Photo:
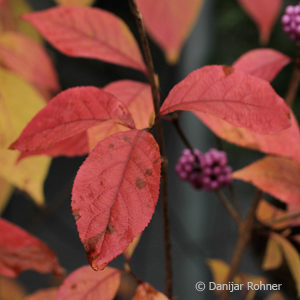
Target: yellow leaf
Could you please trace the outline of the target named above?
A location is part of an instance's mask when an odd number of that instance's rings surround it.
[[[57,3],[61,5],[78,6],[90,6],[96,1],[94,0],[56,0]]]
[[[0,215],[3,212],[4,208],[5,208],[10,196],[12,189],[11,184],[10,184],[5,180],[0,177]]]
[[[130,244],[127,249],[123,252],[124,255],[127,260],[131,260],[130,259],[134,252],[140,240],[141,236],[141,234],[139,234]]]
[[[275,292],[271,294],[264,300],[284,300],[286,299],[282,293],[280,292]]]
[[[19,151],[15,151],[0,149],[0,176],[18,188],[27,192],[35,201],[38,205],[42,205],[44,202],[43,187],[43,183],[46,177],[50,163],[50,159],[48,157],[40,156],[31,157],[24,159],[18,163],[16,162],[19,155]]]
[[[36,31],[34,27],[27,22],[23,21],[21,17],[23,14],[28,13],[32,11],[32,9],[28,3],[24,0],[7,0],[9,7],[9,13],[13,23],[14,23],[15,31],[22,33],[33,38],[37,41],[41,42],[41,38],[37,31]]]
[[[23,299],[25,295],[25,291],[21,284],[17,281],[16,280],[0,276],[0,300],[19,300]]]
[[[0,69],[0,162],[1,166],[0,171],[0,177],[4,178],[6,181],[27,192],[38,204],[42,204],[44,199],[43,194],[43,182],[47,174],[50,162],[50,159],[45,157],[36,157],[24,159],[20,163],[16,163],[19,155],[19,151],[12,151],[7,149],[12,142],[17,138],[25,126],[40,109],[45,105],[45,101],[38,92],[21,78],[6,70]]]
[[[30,85],[21,78],[10,72],[0,68],[0,148],[7,149],[10,145],[16,139],[27,124],[38,111],[42,109],[45,104],[45,101],[39,93]]]
[[[222,284],[226,283],[228,272],[229,274],[229,265],[223,261],[222,260],[214,259],[208,259],[207,262],[210,268],[213,275],[214,282],[217,284]],[[266,281],[266,279],[262,277],[250,275],[248,274],[240,273],[234,277],[234,283],[239,284],[246,284],[246,286],[248,282],[252,282],[254,284],[258,284],[267,282]],[[254,298],[256,291],[254,290],[249,290],[249,292],[246,299],[249,300],[254,299]],[[216,291],[217,293],[220,291]]]
[[[277,242],[270,238],[268,241],[268,242],[264,258],[262,266],[263,270],[272,270],[280,267],[282,263],[283,259],[282,255],[282,251],[280,247]]]
[[[274,241],[278,243],[282,250],[286,261],[290,271],[294,279],[296,286],[298,294],[298,298],[300,295],[300,259],[299,254],[294,246],[285,238],[278,234],[272,232],[271,237]]]

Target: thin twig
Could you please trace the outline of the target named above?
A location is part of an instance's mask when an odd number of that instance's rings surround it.
[[[255,223],[255,218],[256,210],[261,199],[263,193],[259,190],[257,190],[248,213],[246,219],[240,223],[239,230],[238,240],[234,251],[233,256],[230,267],[230,270],[228,274],[225,282],[232,282],[239,269],[242,257],[247,246],[251,239],[252,233]],[[229,299],[229,291],[225,290],[220,297],[219,300],[225,300]]]
[[[155,78],[155,74],[152,57],[145,29],[143,22],[142,17],[136,4],[135,0],[129,0],[130,7],[135,18],[139,34],[147,68],[147,72],[149,83],[150,81],[152,95],[154,108],[155,108],[155,126],[157,135],[157,139],[160,149],[161,157],[162,161],[161,188],[161,194],[163,214],[164,232],[165,263],[166,283],[166,294],[168,298],[172,299],[172,253],[171,249],[170,226],[169,208],[168,199],[168,189],[167,166],[167,161],[165,153],[165,145],[164,140],[163,129],[159,118],[160,100],[160,94],[156,79]]]
[[[239,201],[238,201],[235,190],[233,186],[233,184],[232,184],[228,187],[232,200],[233,204],[240,218],[242,217],[242,213]]]
[[[241,221],[240,217],[237,212],[228,199],[222,191],[217,190],[216,193],[216,194],[226,209],[227,211],[239,227]]]
[[[185,135],[181,127],[177,118],[172,120],[172,123],[182,141],[186,147],[190,149],[193,154],[194,152],[194,150],[191,144]]]
[[[292,106],[294,101],[299,87],[300,81],[300,44],[298,43],[297,45],[298,49],[297,54],[294,65],[294,69],[292,75],[289,85],[287,93],[285,98],[286,100],[287,105],[291,107]]]

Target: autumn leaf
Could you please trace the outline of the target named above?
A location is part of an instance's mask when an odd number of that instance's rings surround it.
[[[118,132],[121,132],[130,130],[130,128],[123,125],[115,122],[116,121],[108,121],[92,127],[87,130],[89,152],[91,152],[99,142],[108,137]]]
[[[203,0],[162,0],[154,2],[151,0],[137,0],[138,6],[143,18],[148,31],[153,38],[164,51],[167,59],[171,63],[175,63],[178,59],[181,49],[186,39],[190,33],[196,21],[203,3]]]
[[[20,189],[26,191],[38,204],[42,204],[44,200],[43,191],[43,183],[48,171],[50,163],[50,159],[45,157],[38,157],[25,160],[19,164],[15,164],[19,155],[18,151],[7,150],[8,146],[17,138],[25,126],[40,109],[45,105],[45,101],[36,90],[18,76],[8,71],[0,69],[0,162],[1,166],[0,171],[0,177],[9,183],[14,185]]]
[[[94,0],[55,0],[58,4],[62,5],[77,6],[90,6],[96,1]]]
[[[160,176],[160,154],[158,146],[151,134],[145,131],[134,130],[117,133],[101,141],[90,154],[79,170],[75,179],[72,194],[72,210],[75,217],[80,238],[83,244],[91,265],[95,270],[102,269],[114,258],[125,250],[134,238],[140,234],[148,224],[153,214],[158,199]]]
[[[8,201],[11,194],[12,188],[11,184],[10,184],[5,180],[0,177],[0,216],[4,210],[6,206]]]
[[[286,216],[287,212],[283,210],[276,207],[270,203],[263,199],[261,199],[261,200],[256,211],[256,217],[261,223],[276,229],[281,229],[288,226],[289,223],[287,221],[281,222],[277,222],[273,225],[272,221]]]
[[[271,234],[270,238],[274,240],[278,245],[281,249],[286,261],[290,271],[294,279],[296,286],[298,298],[300,295],[300,259],[299,254],[297,250],[287,239],[276,233],[271,233]]]
[[[153,288],[151,285],[145,282],[145,283],[140,284],[137,289],[136,292],[135,296],[131,299],[134,300],[147,300],[145,299],[154,300],[166,300],[170,299],[168,298],[162,293]]]
[[[123,253],[127,261],[129,261],[131,258],[140,240],[141,236],[141,234],[139,235],[133,239],[133,240],[125,250]]]
[[[290,110],[284,102],[284,100],[278,96],[268,82],[242,72],[236,71],[231,67],[214,65],[201,68],[191,73],[171,90],[168,96],[161,107],[160,114],[163,115],[179,110],[189,110],[195,112],[207,113],[223,119],[233,125],[243,127],[259,133],[274,133],[287,128],[291,125],[290,120]]]
[[[150,84],[147,84],[130,80],[121,80],[109,84],[103,89],[113,94],[117,98],[127,107],[131,114],[134,120],[137,129],[149,128],[150,124],[150,119],[154,111]]]
[[[292,160],[285,158],[272,156],[268,156],[258,161],[257,161],[246,167],[233,173],[233,178],[249,182],[256,186],[263,191],[270,194],[288,204],[300,204],[300,165]]]
[[[51,100],[46,107],[39,112],[31,121],[23,131],[17,141],[11,145],[11,149],[17,149],[24,152],[29,151],[29,152],[51,154],[49,151],[55,149],[57,155],[64,155],[64,153],[58,153],[59,149],[67,149],[67,147],[62,147],[60,143],[75,136],[80,136],[88,129],[102,122],[114,120],[122,124],[134,127],[134,124],[129,113],[124,105],[117,100],[114,96],[102,90],[95,87],[77,87],[63,91]]]
[[[59,6],[46,10],[24,15],[24,19],[34,25],[44,38],[60,51],[65,54],[71,56],[98,59],[117,64],[137,69],[145,72],[145,66],[137,44],[127,25],[118,17],[109,12],[100,9],[85,7]]]
[[[268,43],[273,26],[281,10],[282,4],[282,0],[239,0],[240,4],[256,24],[259,30],[260,34],[260,40],[262,44]]]
[[[53,252],[42,242],[19,227],[1,218],[0,219],[0,229],[1,233],[0,238],[0,274],[10,277],[15,277],[25,270],[34,270],[41,273],[47,273],[51,272],[56,275],[62,275],[64,271],[60,265],[57,258]]]
[[[207,263],[212,273],[214,281],[217,284],[221,284],[226,283],[227,276],[230,270],[230,268],[228,264],[221,260],[217,259],[207,259]],[[257,283],[261,282],[265,283],[266,279],[262,277],[258,276],[248,275],[250,274],[239,273],[241,274],[238,274],[234,277],[233,282],[238,284],[250,282]]]
[[[40,290],[24,298],[23,300],[56,300],[57,292],[58,292],[58,288],[54,287],[56,288],[51,288]]]
[[[52,91],[57,91],[59,87],[57,76],[53,65],[47,53],[39,43],[30,38],[18,33],[12,32],[7,32],[0,35],[0,62],[3,66],[19,75],[24,79],[32,83],[37,87]]]
[[[298,123],[292,111],[291,114],[291,126],[274,134],[260,134],[247,129],[234,126],[223,120],[212,115],[198,112],[194,113],[203,123],[219,137],[231,143],[244,147],[263,152],[269,154],[273,154],[292,158],[300,163],[300,133]]]
[[[251,75],[258,77],[267,81],[271,82],[281,70],[285,66],[290,63],[290,58],[287,56],[276,50],[272,49],[264,48],[266,49],[260,48],[262,49],[255,49],[247,52],[240,57],[233,65],[235,70],[242,71]]]
[[[5,179],[5,180],[21,190],[27,192],[38,205],[44,205],[44,197],[43,184],[48,172],[50,165],[50,159],[46,157],[41,156],[28,158],[18,163],[17,162],[19,155],[19,151],[13,151],[4,149],[0,149],[0,162],[1,166],[0,171],[0,178]]]
[[[270,296],[269,294],[267,298],[264,299],[266,300],[286,300],[286,299],[282,293],[280,292],[274,292],[270,294]]]
[[[279,268],[282,265],[283,259],[282,251],[278,243],[271,238],[269,238],[266,249],[262,265],[263,270],[271,270]]]
[[[21,19],[22,14],[29,13],[33,10],[26,0],[6,0],[1,2],[0,3],[0,9],[1,13],[0,20],[0,28],[4,31],[11,31],[18,32],[25,35],[30,37],[39,42],[41,42],[41,38],[33,26]]]
[[[0,299],[3,300],[20,300],[24,299],[25,294],[25,290],[21,283],[14,279],[4,277],[0,276]]]
[[[88,299],[107,300],[113,300],[119,287],[120,281],[121,272],[120,270],[108,267],[105,270],[97,272],[93,271],[89,266],[83,266],[72,273],[68,276],[60,288],[57,295],[56,300],[75,300]]]

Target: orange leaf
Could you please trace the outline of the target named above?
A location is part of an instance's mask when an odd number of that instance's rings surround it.
[[[24,298],[23,300],[56,300],[56,297],[58,292],[58,288],[50,288],[46,289],[40,290]]]
[[[56,300],[75,300],[88,299],[107,300],[113,300],[119,287],[121,271],[113,268],[107,267],[105,270],[97,272],[93,271],[89,266],[83,266],[72,273],[68,276],[59,289]]]
[[[0,299],[3,300],[20,300],[24,299],[25,294],[25,290],[23,286],[17,281],[13,279],[0,276]]]
[[[178,59],[181,49],[193,26],[198,16],[204,0],[161,0],[153,2],[153,0],[138,0],[137,2],[147,28],[153,38],[160,46],[164,50],[166,57],[170,63],[175,63]]]
[[[282,5],[282,0],[239,0],[240,4],[254,21],[259,29],[260,35],[260,40],[262,44],[266,44],[269,40],[272,29],[275,22],[280,12]]]
[[[165,295],[158,291],[154,289],[151,285],[147,283],[143,283],[138,286],[135,296],[131,299],[134,300],[168,300],[168,299]]]
[[[163,115],[179,110],[186,110],[211,114],[225,120],[233,125],[247,128],[259,133],[274,133],[291,126],[290,119],[290,110],[285,103],[283,99],[278,96],[268,82],[242,72],[236,71],[232,67],[215,65],[213,66],[206,66],[191,73],[173,88],[164,102],[160,110],[160,114]]]
[[[151,116],[154,112],[153,103],[150,85],[143,83],[130,80],[121,80],[109,84],[103,89],[113,94],[117,98],[127,107],[131,114],[135,122],[136,128],[138,129],[149,128]]]
[[[260,189],[289,204],[300,204],[300,165],[292,160],[285,158],[270,156],[268,156],[244,168],[233,173],[233,178],[249,182],[256,186]]]
[[[24,19],[31,23],[51,44],[66,55],[77,57],[93,58],[137,69],[145,72],[145,66],[137,44],[127,25],[118,17],[109,12],[99,9],[87,7],[58,6],[47,10],[24,15]]]
[[[94,270],[102,269],[114,258],[125,250],[134,238],[143,231],[151,219],[158,199],[160,176],[160,164],[161,166],[159,147],[151,134],[145,131],[137,130],[131,130],[125,132],[117,133],[99,142],[80,168],[75,179],[72,194],[72,208],[80,238],[85,248],[90,263]]]

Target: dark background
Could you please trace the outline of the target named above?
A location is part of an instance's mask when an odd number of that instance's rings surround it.
[[[173,127],[164,123],[169,164],[169,176],[174,276],[174,294],[181,299],[203,299],[207,300],[218,299],[212,292],[197,293],[193,285],[198,281],[206,282],[212,279],[210,272],[206,264],[206,258],[218,258],[230,262],[237,234],[236,227],[214,195],[206,192],[193,190],[188,184],[179,180],[174,171],[174,166],[184,147]],[[255,25],[238,4],[236,0],[205,0],[204,7],[194,30],[184,47],[179,64],[175,66],[168,66],[160,49],[151,42],[156,72],[159,74],[162,93],[166,95],[172,86],[183,78],[191,71],[208,64],[231,64],[241,55],[248,50],[261,47],[258,42],[258,33]],[[74,177],[84,157],[70,159],[62,157],[53,160],[45,185],[46,200],[48,207],[47,211],[40,211],[29,198],[19,191],[15,191],[4,213],[4,217],[21,226],[42,239],[57,253],[64,268],[70,271],[88,263],[78,236],[70,206],[70,196]],[[62,90],[73,86],[92,85],[101,87],[112,81],[128,78],[144,81],[144,77],[137,71],[93,60],[66,57],[47,44],[47,48],[51,54],[57,70]],[[132,259],[132,268],[135,274],[161,291],[164,289],[164,271],[161,205],[159,201],[152,221],[145,231]],[[195,146],[204,151],[217,146],[217,140],[210,131],[189,113],[184,113],[181,123],[187,135]],[[235,171],[263,155],[257,152],[239,148],[224,142],[223,147],[228,153],[230,163]],[[240,269],[245,272],[262,276],[259,266],[265,242],[264,238],[259,238],[252,249],[247,250]],[[114,0],[98,0],[94,5],[110,11],[125,20],[137,38],[134,21],[126,1]],[[268,45],[294,58],[296,50],[295,44],[284,35],[278,19]],[[58,283],[50,276],[28,271],[19,276],[29,292]],[[235,182],[235,187],[244,212],[246,212],[255,189],[243,183]],[[285,94],[292,67],[288,66],[280,74],[273,83],[276,90],[281,96]],[[288,273],[284,269],[279,277],[269,273],[263,275],[268,277],[270,281],[278,282],[289,281],[284,286],[293,299],[294,288]],[[30,0],[31,5],[37,10],[45,9],[54,5],[53,1]],[[122,268],[124,261],[120,256],[110,265]],[[265,299],[263,293],[259,293],[255,299]],[[292,3],[296,5],[297,1],[285,1],[285,4]],[[241,299],[241,295],[235,295],[234,299]],[[295,104],[297,114],[299,105]]]

